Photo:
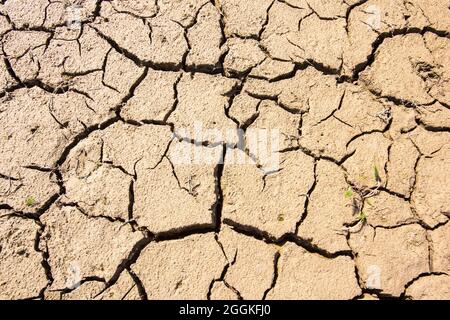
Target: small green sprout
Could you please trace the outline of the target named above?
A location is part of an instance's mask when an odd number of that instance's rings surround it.
[[[381,178],[380,176],[378,167],[375,164],[374,166],[374,177],[377,182],[381,182]]]
[[[25,201],[25,203],[28,207],[32,207],[37,203],[34,197],[32,196],[28,197]]]
[[[368,219],[367,218],[366,214],[362,211],[358,214],[358,218],[357,216],[358,220],[359,220],[363,222],[364,222]]]
[[[352,197],[353,195],[353,190],[350,186],[344,193],[344,197],[348,199]]]

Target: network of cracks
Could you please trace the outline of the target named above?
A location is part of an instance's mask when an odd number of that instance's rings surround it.
[[[268,0],[250,1],[228,0],[103,0],[37,1],[7,0],[0,3],[1,64],[0,69],[0,299],[436,299],[450,299],[450,87],[450,19],[448,1],[404,0]],[[268,163],[251,139],[255,132],[276,132],[280,141],[271,152],[277,156],[277,169],[266,170]],[[189,163],[180,160],[181,150],[201,157]],[[68,21],[75,9],[77,19]]]

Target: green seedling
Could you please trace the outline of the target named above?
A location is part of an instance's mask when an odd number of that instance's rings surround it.
[[[380,176],[378,167],[375,164],[374,167],[374,177],[377,183],[378,181],[378,183],[381,182],[381,178]]]
[[[354,193],[352,188],[350,186],[344,193],[344,197],[348,199],[352,198]]]
[[[362,211],[358,214],[358,218],[357,216],[358,220],[359,220],[363,222],[364,222],[368,219],[367,218],[366,214]]]
[[[32,207],[37,203],[34,197],[32,196],[28,197],[25,201],[25,203],[28,207]]]

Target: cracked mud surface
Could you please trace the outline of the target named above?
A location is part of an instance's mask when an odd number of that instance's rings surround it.
[[[450,8],[447,0],[344,0],[336,1],[314,0],[64,0],[8,0],[0,2],[0,147],[0,299],[450,299]],[[251,133],[277,129],[280,139],[273,152],[280,165],[274,169],[261,152]],[[76,5],[79,11],[75,25],[67,24],[69,9]]]

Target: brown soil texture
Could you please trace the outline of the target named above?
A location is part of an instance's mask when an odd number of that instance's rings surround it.
[[[0,0],[0,299],[450,299],[450,9],[448,0],[61,0]],[[274,153],[280,165],[274,170],[251,141],[251,133],[276,130],[281,138]],[[202,155],[200,161],[182,162],[179,158],[183,150]],[[199,123],[205,134],[196,134]]]

